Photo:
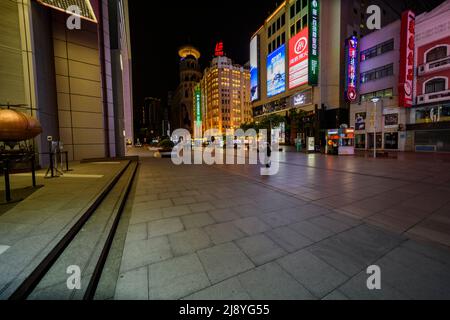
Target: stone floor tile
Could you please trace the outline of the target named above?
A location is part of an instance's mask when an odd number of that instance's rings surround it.
[[[215,224],[215,222],[213,218],[207,213],[197,213],[193,214],[187,215],[181,217],[182,222],[184,225],[186,230],[187,229],[203,227],[208,225]]]
[[[202,289],[209,286],[210,283],[196,254],[192,254],[175,258],[158,263],[150,265],[148,275],[149,297],[150,300],[161,300],[178,299]]]
[[[317,297],[322,298],[335,289],[349,278],[348,277],[328,264],[318,258],[312,254],[305,250],[301,250],[301,251],[288,255],[278,260],[279,264],[300,283]]]
[[[239,280],[242,285],[253,299],[258,300],[295,300],[314,299],[316,298],[277,264],[272,262],[256,268],[240,275]]]
[[[167,218],[169,219],[165,219],[149,222],[148,225],[148,238],[151,238],[169,234],[178,232],[183,230],[184,227],[179,218]]]
[[[307,238],[299,234],[291,229],[287,227],[279,227],[281,228],[274,229],[267,232],[265,234],[281,247],[285,250],[289,252],[293,252],[301,249],[312,244],[313,242]]]
[[[246,235],[241,231],[231,222],[226,222],[228,223],[215,224],[204,227],[204,229],[210,237],[215,244],[219,244],[235,240],[241,238],[242,238]]]
[[[250,300],[251,298],[241,284],[237,277],[234,277],[227,280],[218,283],[205,289],[199,291],[195,293],[184,298],[184,299],[189,300]]]
[[[163,260],[167,259],[172,257],[172,254],[169,242],[167,237],[163,236],[147,240],[143,240],[127,242],[124,247],[121,266],[121,270],[125,271],[133,269],[140,267]]]
[[[149,300],[148,274],[148,267],[146,266],[138,269],[128,271],[120,274],[116,286],[114,299],[119,300]]]
[[[199,251],[197,253],[212,283],[217,283],[254,267],[254,265],[234,243],[226,243]]]
[[[195,251],[206,248],[212,245],[211,241],[207,234],[201,229],[197,228],[184,231],[178,233],[174,233],[169,235],[169,241],[173,252],[175,256],[183,255],[195,252]]]
[[[278,258],[288,253],[276,244],[269,238],[263,234],[259,234],[253,236],[241,239],[236,241],[236,243],[248,257],[252,260],[255,265],[261,265]]]
[[[264,232],[270,229],[270,227],[266,224],[256,217],[249,217],[233,221],[233,222],[240,230],[244,232],[248,235],[253,235],[255,234]]]

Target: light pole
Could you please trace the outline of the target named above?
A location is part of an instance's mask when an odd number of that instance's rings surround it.
[[[380,100],[380,98],[378,97],[374,97],[370,100],[374,103],[373,122],[373,146],[374,158],[376,158],[376,145],[377,141],[376,136],[376,124],[377,108],[377,104]]]

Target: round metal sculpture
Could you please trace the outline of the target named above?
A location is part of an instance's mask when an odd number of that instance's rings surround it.
[[[38,120],[21,112],[15,110],[7,109],[0,109],[0,141],[1,141],[10,146],[14,145],[21,141],[29,140],[37,136],[42,133],[42,128]]]
[[[31,164],[32,179],[32,186],[36,188],[35,164],[35,153],[34,148],[30,140],[42,133],[42,128],[38,120],[19,111],[9,109],[9,104],[7,109],[0,109],[0,171],[3,175],[5,180],[5,203],[10,203],[12,200],[11,196],[10,175],[12,169],[19,163],[28,162]]]

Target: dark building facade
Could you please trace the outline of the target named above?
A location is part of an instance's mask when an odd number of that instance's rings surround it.
[[[44,131],[35,141],[36,152],[47,152],[47,136],[52,136],[54,141],[62,141],[71,161],[88,158],[109,157],[124,155],[126,138],[132,139],[131,86],[128,11],[128,0],[79,0],[70,2],[83,10],[79,28],[69,28],[67,23],[69,16],[66,12],[65,1],[29,0],[18,1],[0,0],[0,10],[3,21],[8,22],[0,24],[0,104],[21,105],[20,110],[38,118]],[[45,164],[47,157],[41,155],[40,162]]]

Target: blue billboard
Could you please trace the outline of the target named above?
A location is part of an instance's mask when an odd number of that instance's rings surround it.
[[[250,73],[251,95],[251,101],[254,101],[259,99],[259,92],[258,61],[258,36],[256,36],[251,40],[250,47]]]
[[[267,56],[267,96],[271,97],[284,92],[286,83],[285,62],[285,46],[284,44]]]

